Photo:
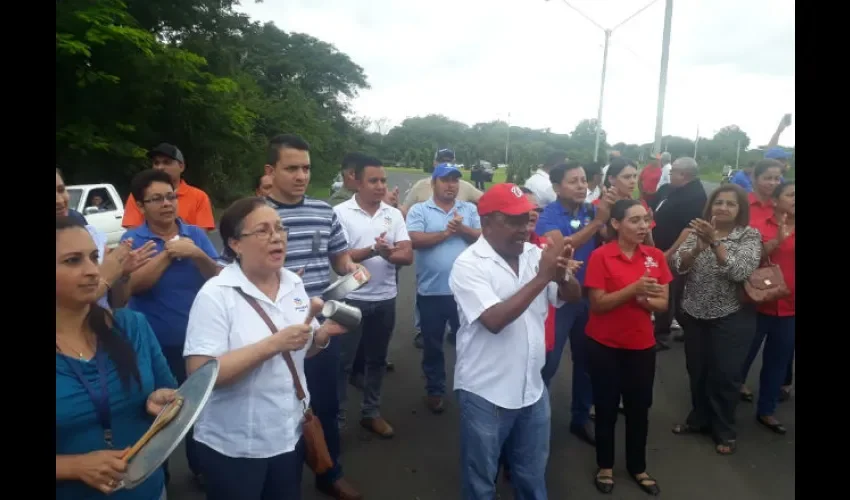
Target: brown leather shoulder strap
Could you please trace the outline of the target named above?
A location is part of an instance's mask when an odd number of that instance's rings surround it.
[[[301,401],[305,401],[306,395],[301,383],[298,373],[291,355],[287,352],[283,352],[282,355],[285,361],[293,379],[297,398]],[[240,288],[236,287],[236,291],[240,294],[259,315],[270,329],[273,334],[277,332],[278,329],[257,301],[252,297],[248,295]]]

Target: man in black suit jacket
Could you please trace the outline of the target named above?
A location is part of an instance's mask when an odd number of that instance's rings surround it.
[[[707,200],[705,189],[699,177],[698,163],[692,158],[682,157],[673,162],[670,177],[670,183],[659,189],[653,216],[657,226],[653,230],[653,239],[658,249],[668,251],[693,219],[702,217]],[[681,325],[679,304],[684,286],[684,277],[676,275],[674,270],[674,279],[670,286],[670,296],[668,312],[655,314],[655,322],[656,350],[670,349],[664,342],[670,335],[671,326],[674,316]]]

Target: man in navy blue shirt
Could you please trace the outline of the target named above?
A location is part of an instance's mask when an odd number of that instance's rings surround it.
[[[163,353],[178,383],[182,384],[187,378],[183,353],[183,349],[190,310],[196,296],[206,280],[218,273],[218,254],[208,237],[205,230],[185,223],[177,217],[177,198],[171,179],[167,173],[157,170],[146,170],[136,175],[131,183],[131,191],[138,207],[145,219],[144,223],[124,233],[122,241],[131,237],[133,250],[152,240],[156,245],[157,255],[131,275],[129,285],[132,296],[127,306],[145,315],[159,342]],[[190,469],[197,478],[197,465],[193,450],[191,432],[186,436],[186,451]]]
[[[597,247],[597,235],[610,217],[610,208],[613,203],[612,194],[604,194],[597,208],[586,202],[588,184],[584,170],[579,163],[571,161],[556,166],[550,170],[549,176],[557,197],[556,201],[546,206],[540,216],[534,233],[542,237],[551,231],[558,230],[565,238],[569,238],[575,251],[573,259],[587,264],[591,253]],[[557,371],[564,348],[568,339],[571,347],[573,363],[571,419],[570,431],[581,439],[591,444],[595,444],[595,432],[589,416],[592,405],[592,389],[587,364],[585,327],[589,317],[589,303],[586,296],[581,301],[567,304],[557,310],[555,321],[555,344],[553,350],[548,352],[542,374],[547,387]],[[583,286],[585,271],[584,265],[576,273],[576,277]]]

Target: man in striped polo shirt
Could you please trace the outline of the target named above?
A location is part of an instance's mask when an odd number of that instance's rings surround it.
[[[341,275],[354,271],[356,267],[348,252],[349,248],[341,226],[331,206],[325,202],[305,195],[309,184],[311,164],[308,143],[297,135],[283,134],[271,139],[268,149],[265,171],[273,180],[270,194],[266,199],[270,206],[276,210],[284,226],[289,229],[285,267],[301,275],[309,297],[317,297],[330,283],[330,269]],[[340,359],[340,340],[334,337],[327,348],[305,362],[305,372],[313,410],[321,422],[334,467],[326,473],[316,477],[316,488],[339,500],[361,499],[361,495],[344,479],[339,461],[340,441],[337,419],[339,408],[337,381]]]

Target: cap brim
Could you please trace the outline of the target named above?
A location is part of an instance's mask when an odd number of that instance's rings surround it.
[[[442,175],[434,175],[433,178],[443,178],[453,176],[460,178],[462,177],[462,173],[458,170],[454,170],[446,173]]]
[[[160,150],[156,149],[148,151],[146,155],[148,159],[153,159],[154,156],[164,156],[171,159],[177,161],[181,161],[173,155],[167,152]]]

